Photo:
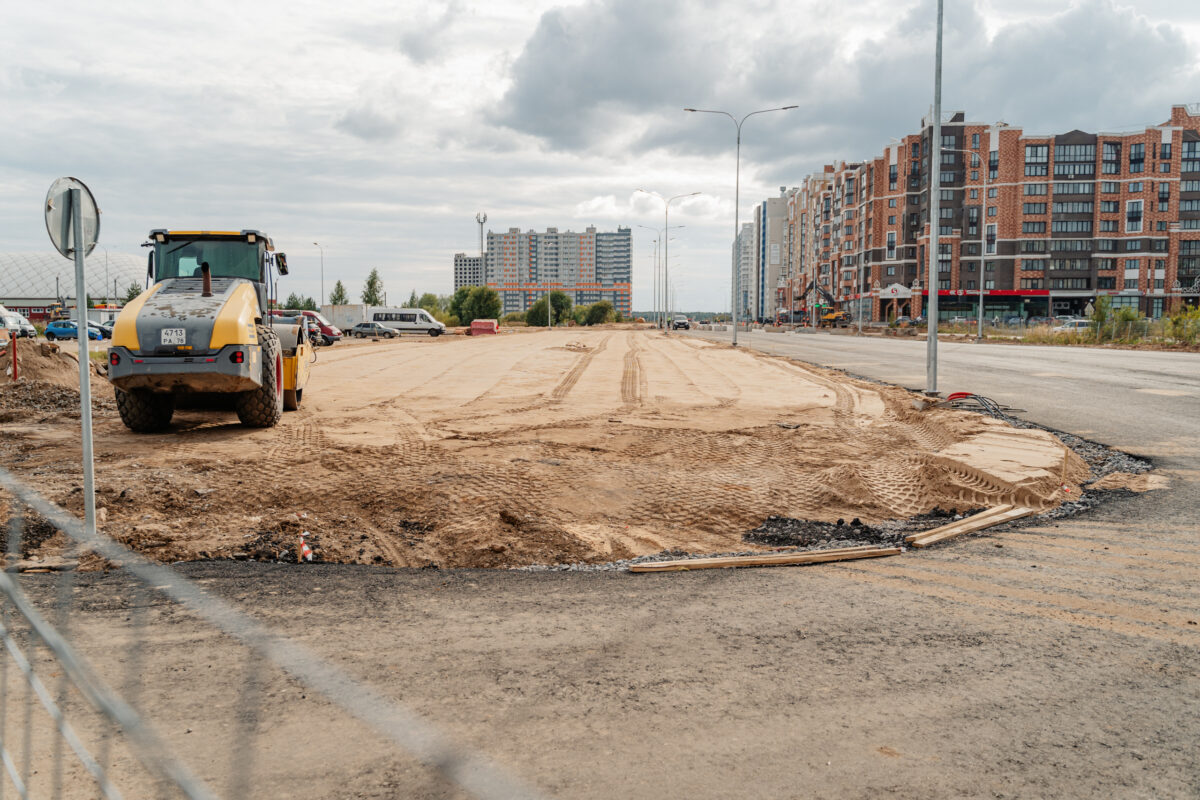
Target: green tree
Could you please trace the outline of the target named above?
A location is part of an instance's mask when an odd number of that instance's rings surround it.
[[[130,283],[121,301],[121,305],[126,305],[134,300],[142,293],[143,289],[136,283]]]
[[[553,324],[557,325],[571,317],[572,300],[567,295],[561,292],[551,292],[549,296],[553,311]],[[526,323],[532,326],[545,326],[547,321],[546,295],[542,296],[526,311]]]
[[[286,309],[297,310],[302,308],[303,302],[302,298],[294,292],[289,294],[284,303],[284,308]]]
[[[364,286],[361,296],[362,303],[371,306],[378,306],[383,305],[383,283],[378,271],[378,269],[372,269],[364,284]]]
[[[429,311],[432,315],[442,310],[437,295],[428,292],[421,295],[414,307],[418,307]]]
[[[90,293],[86,295],[86,308],[95,308],[95,303]]]
[[[349,303],[349,299],[344,286],[340,280],[337,280],[329,298],[330,305],[345,305]]]
[[[473,287],[468,286],[458,288],[447,304],[447,310],[450,315],[461,319],[463,311],[463,305],[467,300]]]
[[[319,311],[316,301],[311,296],[303,297],[300,307],[299,308],[303,310]]]
[[[404,307],[408,308],[418,308],[419,299],[414,288],[411,292],[408,300]]]
[[[588,307],[585,317],[584,324],[589,326],[607,323],[614,320],[616,315],[612,303],[606,300],[602,300]]]
[[[498,319],[502,310],[502,305],[499,295],[495,290],[485,286],[470,287],[466,300],[461,305],[461,311],[457,315],[462,325],[469,325],[474,319]]]

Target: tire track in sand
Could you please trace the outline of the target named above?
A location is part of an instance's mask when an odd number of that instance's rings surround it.
[[[599,343],[596,348],[581,355],[572,368],[556,387],[551,391],[550,396],[553,401],[561,401],[567,396],[577,383],[594,357],[605,349],[613,334],[607,334]]]
[[[640,347],[636,336],[629,336],[628,341],[628,349],[625,355],[621,392],[623,403],[628,407],[641,405],[645,392],[643,388],[646,380],[639,356]]]

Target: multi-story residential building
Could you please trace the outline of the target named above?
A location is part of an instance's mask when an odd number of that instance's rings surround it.
[[[786,187],[781,187],[780,197],[769,198],[754,208],[753,217],[753,241],[752,272],[749,290],[750,317],[759,320],[774,319],[776,312],[776,289],[783,267],[784,239],[787,222],[787,208]]]
[[[630,228],[619,227],[616,232],[599,232],[592,226],[580,233],[549,228],[543,233],[510,228],[506,233],[487,232],[487,246],[483,261],[483,281],[500,293],[504,313],[523,312],[549,291],[560,291],[571,297],[573,303],[585,305],[608,299],[621,314],[631,314],[632,253]]]
[[[788,204],[788,227],[800,225],[812,236],[801,256],[791,282],[795,310],[811,315],[824,287],[840,307],[876,321],[897,313],[920,314],[928,298],[929,183],[931,167],[941,171],[938,270],[939,316],[975,315],[982,289],[984,318],[1080,313],[1101,294],[1110,296],[1115,307],[1131,307],[1156,317],[1183,302],[1195,306],[1200,298],[1200,106],[1174,106],[1169,121],[1136,132],[1036,135],[1010,125],[971,123],[959,112],[943,121],[940,152],[931,165],[931,120],[923,120],[921,132],[905,136],[868,161],[827,165],[821,174],[807,177],[799,190],[802,201]],[[890,286],[895,301],[879,297]]]
[[[483,262],[483,256],[468,256],[462,252],[454,255],[454,286],[455,290],[465,286],[474,286],[483,285],[485,281]]]
[[[737,277],[736,285],[733,289],[733,293],[731,309],[736,307],[740,319],[750,318],[750,300],[753,271],[754,237],[754,227],[752,223],[741,223],[741,229],[734,242],[732,253],[732,267]]]

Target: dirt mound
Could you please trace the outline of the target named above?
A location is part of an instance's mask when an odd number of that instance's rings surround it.
[[[495,567],[622,560],[674,549],[697,554],[744,550],[743,534],[776,517],[749,539],[750,547],[795,546],[831,539],[894,537],[889,521],[946,509],[974,509],[1007,503],[1051,510],[1089,478],[1088,466],[1049,432],[1014,428],[978,414],[935,408],[917,412],[905,390],[858,382],[832,372],[716,345],[639,331],[571,329],[518,336],[445,339],[411,346],[365,343],[323,350],[299,411],[286,414],[277,429],[245,430],[228,410],[179,408],[168,433],[132,435],[112,412],[96,415],[98,505],[108,509],[104,530],[158,559],[222,558],[294,561],[299,531],[296,514],[304,513],[317,560],[402,566]],[[78,423],[61,412],[35,424],[0,424],[0,459],[32,474],[57,502],[78,512]]]
[[[79,365],[74,343],[69,344],[70,350],[52,342],[42,342],[30,339],[18,339],[17,356],[18,373],[21,380],[38,381],[78,389],[79,383]],[[10,382],[12,378],[12,365],[8,346],[0,350],[0,374]],[[97,368],[93,363],[92,368],[92,376],[100,375]]]

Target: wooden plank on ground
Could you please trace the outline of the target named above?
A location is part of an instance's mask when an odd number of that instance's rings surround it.
[[[946,532],[952,532],[962,529],[966,531],[977,530],[990,525],[990,520],[1010,511],[1014,506],[1008,505],[1000,505],[963,519],[957,520],[935,528],[911,534],[905,537],[906,542],[911,543],[918,539],[923,539],[929,536]]]
[[[1014,507],[1002,514],[994,516],[972,527],[954,530],[943,531],[939,533],[932,532],[920,538],[914,539],[911,543],[913,547],[921,548],[962,535],[1018,519],[1037,513],[1035,509],[1023,507]]]
[[[901,553],[901,547],[858,546],[859,547],[785,554],[736,556],[674,560],[658,562],[649,562],[632,565],[629,571],[641,573],[739,567],[784,565],[818,563],[889,556]]]

